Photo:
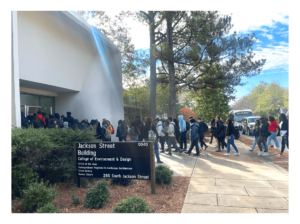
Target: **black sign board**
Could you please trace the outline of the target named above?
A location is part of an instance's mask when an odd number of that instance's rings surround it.
[[[97,143],[89,142],[87,143],[75,143],[75,155],[78,181],[81,177],[96,178],[114,178],[131,179],[150,180],[155,179],[154,172],[153,143],[151,142],[95,142]],[[80,182],[77,183],[80,187]]]

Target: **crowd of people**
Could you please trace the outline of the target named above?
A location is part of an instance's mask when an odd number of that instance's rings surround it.
[[[179,115],[178,120],[171,117],[167,119],[161,119],[157,118],[153,121],[152,117],[145,117],[143,122],[139,116],[136,116],[134,121],[128,126],[126,120],[119,120],[116,135],[120,141],[127,141],[127,139],[131,141],[148,141],[148,135],[149,131],[155,133],[157,137],[154,143],[155,154],[158,163],[164,163],[160,160],[159,153],[159,141],[161,150],[160,153],[166,153],[171,156],[172,152],[171,148],[175,148],[174,152],[185,153],[190,155],[194,147],[196,151],[195,156],[199,156],[202,149],[206,150],[208,147],[204,141],[204,135],[208,128],[207,124],[199,117],[197,119],[190,117],[188,123],[184,120],[183,115]],[[29,114],[26,118],[21,111],[22,127],[26,128],[31,125],[35,128],[62,128],[66,129],[68,128],[84,130],[89,130],[93,132],[97,138],[103,141],[111,141],[111,137],[115,131],[109,120],[103,119],[102,124],[96,119],[90,122],[86,119],[79,122],[71,116],[71,112],[67,112],[67,116],[56,114],[47,116],[45,112],[38,111],[36,115],[29,110]],[[281,153],[276,156],[281,158],[286,144],[288,147],[288,121],[285,115],[281,114],[279,118],[279,126],[272,116],[265,118],[263,117],[255,121],[255,125],[253,133],[255,137],[253,145],[250,150],[252,153],[257,143],[260,150],[259,156],[269,155],[268,148],[272,140],[274,140],[276,147],[279,148],[279,143],[276,136],[282,135]],[[221,149],[227,148],[226,156],[230,156],[230,145],[234,148],[236,156],[240,154],[234,142],[237,130],[234,127],[232,119],[227,119],[225,123],[218,115],[211,122],[211,134],[210,145],[214,137],[217,141],[218,150],[215,152],[222,152]],[[189,132],[190,147],[187,150],[187,133]],[[167,143],[167,149],[165,149],[165,143]]]

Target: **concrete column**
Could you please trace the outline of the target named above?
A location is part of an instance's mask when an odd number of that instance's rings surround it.
[[[19,75],[19,69],[18,48],[18,32],[17,17],[17,13],[16,11],[12,11],[11,15],[12,25],[12,42],[11,49],[12,57],[11,55],[12,65],[11,82],[12,91],[11,95],[12,99],[11,98],[12,108],[11,106],[12,111],[11,114],[12,118],[11,123],[12,121],[12,127],[21,127],[21,119],[20,100],[20,96]]]

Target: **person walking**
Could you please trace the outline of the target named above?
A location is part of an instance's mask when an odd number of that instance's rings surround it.
[[[199,138],[201,146],[202,149],[204,144],[205,148],[204,150],[207,150],[208,146],[205,144],[203,140],[204,140],[204,135],[208,128],[206,124],[205,125],[204,121],[202,121],[201,117],[198,117],[199,125]]]
[[[83,131],[87,129],[89,125],[87,124],[86,119],[81,121],[81,127],[82,125],[81,130]]]
[[[111,142],[111,132],[109,126],[109,124],[107,120],[104,120],[102,123],[102,141],[106,141]]]
[[[159,121],[159,120],[157,117],[156,120],[158,119],[157,128],[158,136],[156,137],[160,139],[161,150],[160,153],[164,153],[165,152],[164,147],[166,140],[165,141],[166,137],[165,139],[166,134],[163,131],[164,128],[163,125],[162,121]]]
[[[288,138],[289,134],[289,124],[288,119],[287,119],[285,114],[280,114],[279,118],[279,122],[280,134],[282,136],[281,149],[281,153],[276,155],[276,157],[281,158],[283,154],[285,147],[286,144],[288,148],[289,146],[289,142]]]
[[[57,113],[55,113],[54,116],[56,120],[56,124],[57,124],[59,128],[63,128],[63,123],[61,119],[60,120],[60,115]]]
[[[183,116],[183,115],[179,115],[179,122],[180,138],[180,148],[184,150],[182,151],[187,151],[187,145],[186,136],[187,132],[186,127],[186,121],[184,121]]]
[[[131,127],[129,131],[129,134],[131,141],[139,141],[139,137],[141,134],[140,135],[139,130],[136,126],[135,122],[132,122],[131,125]]]
[[[172,146],[171,148],[172,144],[175,148],[175,151],[173,152],[182,152],[182,150],[176,145],[175,138],[175,124],[172,120],[172,117],[169,117],[167,121],[169,125],[168,128],[168,142],[167,140],[168,144],[168,152],[170,153],[166,154],[172,156]]]
[[[24,112],[22,110],[21,113],[21,127],[23,127],[27,129],[28,127],[28,120],[25,116]]]
[[[69,125],[68,120],[65,116],[63,119],[63,128],[65,129],[69,128]]]
[[[198,143],[199,135],[198,129],[199,127],[195,119],[191,119],[190,121],[191,123],[190,130],[191,128],[190,132],[191,136],[191,142],[189,150],[186,152],[185,153],[189,155],[190,155],[192,150],[193,150],[194,147],[196,147],[196,154],[193,155],[195,156],[199,156],[200,154],[199,147]]]
[[[234,155],[240,155],[240,154],[235,144],[234,143],[235,136],[234,133],[235,131],[233,123],[231,119],[228,119],[226,122],[227,126],[228,125],[226,133],[226,138],[228,139],[227,142],[227,153],[223,154],[226,156],[229,156],[230,154],[230,145],[232,145],[236,152]]]
[[[175,136],[177,143],[175,144],[179,143],[178,144],[180,143],[179,137],[180,139],[180,132],[178,123],[177,119],[173,119],[173,121],[175,125]]]
[[[255,125],[253,131],[253,136],[255,137],[252,147],[252,148],[248,151],[253,152],[258,140],[259,136],[259,132],[260,126],[261,124],[259,119],[256,119],[255,121]],[[264,152],[265,150],[265,148],[263,144],[261,144],[263,149]]]
[[[269,135],[268,127],[269,125],[266,121],[264,117],[260,118],[260,122],[261,124],[259,130],[259,137],[257,143],[258,146],[260,150],[260,153],[257,154],[263,156],[269,155],[268,150],[267,143],[267,139]],[[264,145],[265,151],[262,150],[262,144]]]
[[[157,126],[153,124],[153,121],[151,117],[148,117],[146,120],[144,130],[144,137],[145,141],[148,141],[149,139],[149,132],[150,130],[154,132],[155,132],[156,136],[156,138],[154,142],[154,149],[157,161],[157,163],[163,163],[160,159],[158,148],[158,141],[157,139],[158,135],[156,127],[154,126]]]
[[[221,152],[221,149],[220,148],[222,143],[222,149],[223,151],[225,146],[227,149],[227,147],[225,143],[225,134],[226,134],[224,130],[225,128],[223,120],[221,120],[219,116],[216,116],[215,120],[216,124],[216,129],[215,136],[217,137],[218,143],[218,150],[215,152]]]
[[[32,120],[33,114],[33,112],[32,111],[28,111],[27,121],[29,126],[31,124],[33,119]]]
[[[119,138],[119,142],[126,141],[126,135],[127,137],[126,129],[126,125],[124,129],[124,126],[123,121],[121,120],[119,120],[118,123],[117,133],[118,134],[115,136]]]
[[[43,128],[44,126],[44,124],[40,118],[39,119],[37,115],[33,115],[32,118],[32,123],[34,128]]]
[[[135,119],[134,124],[135,122],[135,129],[139,129],[135,131],[137,131],[139,134],[138,139],[139,137],[139,141],[143,141],[143,133],[144,133],[143,131],[144,125],[142,121],[141,120],[140,116],[136,116]]]
[[[216,131],[216,126],[215,128],[216,123],[215,125],[215,119],[212,119],[211,122],[211,141],[208,143],[212,144],[212,141]]]
[[[269,122],[268,131],[272,134],[268,137],[267,142],[267,146],[268,148],[271,142],[272,139],[275,143],[276,147],[275,149],[279,149],[280,147],[279,148],[279,143],[276,136],[278,125],[274,117],[273,116],[269,116],[269,120],[268,124]]]

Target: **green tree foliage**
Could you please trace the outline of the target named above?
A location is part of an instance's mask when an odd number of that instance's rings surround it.
[[[240,99],[233,105],[233,109],[251,109],[254,111],[254,115],[269,116],[273,116],[279,112],[279,108],[289,108],[289,90],[280,86],[280,85],[274,82],[270,83],[265,82],[261,81],[259,85],[253,88],[253,90],[246,96]]]
[[[158,81],[165,83],[169,83],[169,108],[171,116],[175,114],[175,97],[178,90],[186,88],[199,90],[207,88],[208,83],[211,88],[219,88],[217,80],[222,80],[226,88],[232,93],[234,90],[234,86],[242,84],[241,77],[249,77],[259,74],[265,62],[265,59],[254,61],[254,55],[252,47],[256,40],[254,33],[243,37],[236,34],[229,35],[232,25],[230,16],[221,16],[218,12],[204,11],[164,11],[159,14],[166,21],[161,25],[165,27],[165,34],[161,37],[166,41],[162,41],[161,44],[154,49],[155,57],[161,60],[162,65],[159,69],[159,76]],[[215,68],[218,72],[214,72]]]
[[[37,209],[36,213],[60,213],[61,211],[56,208],[52,203],[49,203],[44,206],[38,209]]]
[[[208,89],[198,90],[199,91],[191,90],[190,92],[187,96],[193,103],[193,110],[196,114],[198,118],[199,115],[205,122],[209,122],[217,115],[224,119],[223,120],[227,118],[228,115],[230,110],[230,106],[228,105],[229,101],[229,98],[226,93],[224,89],[220,89],[206,88]]]

